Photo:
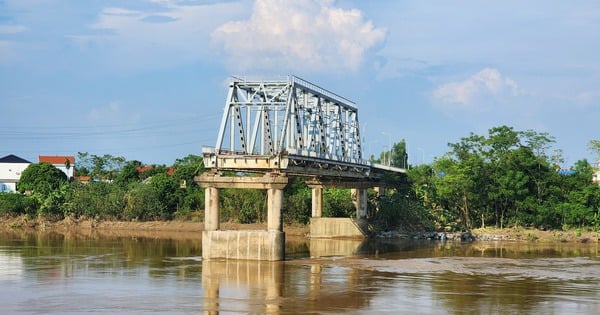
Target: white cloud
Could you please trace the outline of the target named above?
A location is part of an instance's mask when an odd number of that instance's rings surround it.
[[[0,39],[0,63],[9,63],[14,60],[15,57],[17,57],[17,42],[13,40],[8,40]],[[13,35],[24,32],[28,29],[24,26],[20,25],[16,25],[0,24],[0,35]]]
[[[520,89],[515,81],[508,77],[503,76],[497,69],[490,68],[486,68],[471,76],[466,80],[457,82],[453,82],[442,85],[433,91],[433,97],[438,101],[444,104],[454,104],[461,105],[465,107],[471,107],[477,104],[481,97],[515,96],[521,94]]]
[[[244,70],[251,69],[265,69],[321,70],[358,69],[367,50],[382,42],[387,34],[384,29],[374,27],[371,21],[366,20],[361,11],[356,9],[348,10],[334,7],[332,1],[324,0],[304,0],[294,1],[268,0],[256,0],[248,20],[227,22],[213,32],[212,37],[213,43],[222,48],[229,57],[230,65]]]
[[[127,69],[162,68],[189,63],[210,55],[209,45],[210,33],[219,25],[241,12],[244,5],[237,3],[220,3],[196,5],[189,5],[185,2],[173,1],[155,1],[156,6],[151,9],[134,9],[122,7],[109,7],[102,9],[94,23],[89,26],[89,32],[70,34],[66,36],[82,50],[88,50],[94,54],[103,53],[107,61],[120,71]]]

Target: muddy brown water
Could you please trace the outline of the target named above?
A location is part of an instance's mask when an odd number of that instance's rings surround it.
[[[0,232],[0,314],[195,314],[365,314],[600,314],[600,263],[598,243],[477,242],[472,243],[400,240],[390,241],[310,240],[290,237],[286,245],[287,260],[281,262],[203,261],[201,257],[201,240],[68,234],[15,232]]]

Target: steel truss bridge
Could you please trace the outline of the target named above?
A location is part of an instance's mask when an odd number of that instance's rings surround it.
[[[291,76],[281,80],[246,80],[232,76],[215,147],[203,147],[204,164],[208,168],[244,172],[279,173],[324,179],[369,180],[377,180],[384,172],[405,173],[405,169],[376,164],[363,159],[358,111],[355,103],[347,99],[295,76]]]

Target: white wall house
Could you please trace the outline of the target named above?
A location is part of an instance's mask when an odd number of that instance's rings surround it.
[[[0,158],[0,192],[17,192],[17,184],[23,171],[32,163],[15,155],[7,155],[7,156]]]
[[[69,181],[74,175],[75,160],[74,156],[46,156],[40,155],[38,159],[40,163],[42,162],[46,162],[51,164],[66,174]]]

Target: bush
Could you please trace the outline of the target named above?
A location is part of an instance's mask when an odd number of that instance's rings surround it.
[[[311,215],[311,192],[308,188],[297,192],[294,194],[284,199],[283,219],[286,224],[290,224],[296,222],[303,224],[305,224],[309,222]]]
[[[66,197],[65,214],[69,215],[93,217],[98,218],[116,218],[122,214],[124,207],[124,202],[125,190],[119,185],[106,182],[91,182],[87,184],[77,183],[71,183],[72,188]]]
[[[32,198],[21,194],[15,193],[0,193],[0,215],[15,215],[26,214],[33,215],[35,212],[35,204]]]
[[[42,195],[42,194],[38,192],[34,192],[33,197],[36,198],[38,205],[37,214],[40,215],[55,219],[60,219],[64,216],[66,205],[66,198],[69,192],[70,188],[68,183],[64,183],[56,189],[51,190]]]
[[[323,206],[322,213],[324,217],[355,217],[356,213],[356,207],[355,207],[351,197],[350,189],[324,189],[323,194]]]
[[[266,218],[266,191],[255,189],[222,189],[221,207],[221,213],[223,220],[237,220],[238,223],[248,223],[263,222]]]
[[[205,195],[203,191],[198,190],[194,190],[188,189],[188,191],[184,198],[183,202],[183,206],[178,210],[187,212],[199,210],[204,209]]]
[[[125,206],[123,212],[123,218],[129,220],[145,220],[166,219],[168,218],[166,206],[159,197],[159,192],[155,186],[139,183],[134,183],[129,187],[129,191],[125,195]]]

